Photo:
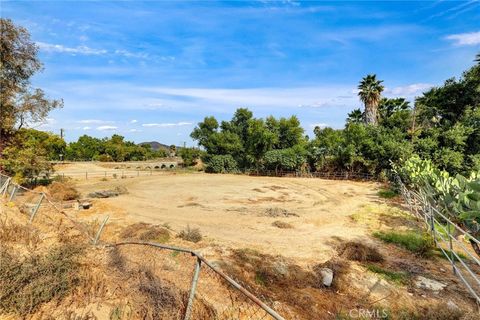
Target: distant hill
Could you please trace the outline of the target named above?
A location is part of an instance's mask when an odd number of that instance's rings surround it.
[[[168,150],[170,146],[168,145],[163,144],[156,141],[151,141],[153,142],[143,142],[138,144],[141,145],[150,145],[152,150],[157,151],[161,149]]]
[[[153,141],[151,142],[143,142],[138,144],[141,145],[150,145],[152,150],[157,151],[161,149],[167,150],[167,152],[170,148],[170,145],[166,145],[158,142],[157,141]],[[176,146],[177,151],[183,147]]]

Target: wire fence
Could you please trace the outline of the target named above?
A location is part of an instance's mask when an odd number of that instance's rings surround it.
[[[437,248],[440,250],[443,257],[449,261],[452,267],[452,271],[456,275],[471,294],[478,304],[480,304],[480,260],[470,245],[480,245],[480,241],[453,222],[442,212],[442,209],[431,203],[423,191],[410,189],[406,187],[399,177],[395,178],[401,194],[411,213],[417,218],[424,221],[426,228],[433,238]]]
[[[312,178],[318,178],[334,180],[356,180],[365,181],[374,180],[377,176],[370,174],[366,173],[346,172],[313,172],[297,170],[265,170],[263,171],[247,171],[246,174],[253,176],[285,177]]]
[[[101,240],[101,235],[108,220],[107,216],[102,223],[90,224],[72,217],[62,210],[62,204],[53,202],[45,193],[27,189],[13,182],[10,177],[0,174],[0,195],[8,205],[17,207],[21,213],[26,214],[30,223],[58,229],[67,227],[74,228],[77,232],[79,238],[93,245],[99,245],[107,250],[116,250],[115,254],[121,258],[121,268],[127,267],[131,269],[148,266],[154,276],[161,279],[160,283],[169,283],[180,292],[187,293],[178,295],[179,302],[174,310],[167,314],[157,314],[153,318],[168,319],[222,319],[270,319],[283,320],[284,318],[271,308],[198,253],[193,250],[169,246],[161,244],[132,241],[128,242],[110,243]],[[166,296],[159,291],[158,299],[162,300]],[[161,307],[160,301],[151,301]],[[60,225],[58,217],[63,221]],[[149,290],[162,290],[151,288]]]

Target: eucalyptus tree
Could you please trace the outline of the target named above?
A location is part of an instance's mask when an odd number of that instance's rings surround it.
[[[381,99],[381,94],[385,88],[382,84],[383,80],[377,80],[376,76],[374,73],[363,78],[358,86],[359,91],[358,95],[360,99],[365,106],[365,123],[367,124],[376,125],[378,122],[378,105]]]

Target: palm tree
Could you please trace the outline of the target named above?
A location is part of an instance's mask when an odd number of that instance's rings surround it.
[[[365,106],[365,120],[366,124],[376,125],[377,121],[378,105],[381,98],[381,94],[384,89],[384,86],[380,84],[384,81],[380,80],[377,80],[375,74],[371,75],[368,75],[362,79],[358,87],[359,90],[358,95]]]
[[[364,117],[364,113],[358,108],[356,109],[355,109],[349,113],[347,119],[346,118],[347,125],[353,123],[360,123],[363,121]]]
[[[476,55],[475,62],[480,63],[480,53],[479,53]]]

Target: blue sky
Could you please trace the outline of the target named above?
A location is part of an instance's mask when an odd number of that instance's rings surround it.
[[[347,1],[326,2],[302,1],[197,1],[193,2],[139,1],[1,1],[1,15],[27,28],[38,45],[45,70],[33,78],[33,85],[43,88],[53,98],[64,98],[64,109],[52,112],[47,121],[33,127],[56,132],[65,127],[67,140],[72,141],[84,133],[102,138],[117,132],[136,142],[155,140],[169,144],[194,144],[188,136],[196,124],[209,114],[226,121],[238,107],[249,107],[257,117],[298,115],[308,135],[315,125],[342,128],[348,111],[361,106],[354,90],[359,80],[368,73],[376,73],[386,86],[385,95],[412,98],[432,86],[441,84],[445,79],[456,76],[473,64],[474,55],[480,51],[480,5],[478,1],[385,2]]]

